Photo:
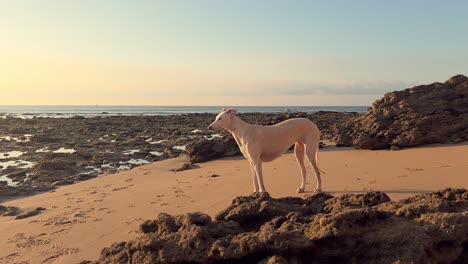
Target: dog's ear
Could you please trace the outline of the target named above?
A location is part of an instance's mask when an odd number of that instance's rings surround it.
[[[226,111],[224,107],[223,107],[221,112],[225,112]]]
[[[228,113],[237,114],[237,110],[232,108],[230,108],[225,111]]]

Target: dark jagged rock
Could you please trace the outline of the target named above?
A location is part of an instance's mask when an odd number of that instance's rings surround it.
[[[0,216],[15,216],[21,213],[21,209],[18,208],[13,206],[4,206],[0,205]]]
[[[190,162],[195,163],[205,162],[207,161],[224,157],[234,156],[240,153],[240,151],[236,142],[231,136],[220,139],[216,138],[211,140],[204,139],[200,139],[191,143],[187,147],[187,153],[189,157]]]
[[[419,195],[399,202],[391,202],[385,193],[375,192],[355,195],[351,194],[335,197],[325,194],[318,194],[304,199],[291,197],[275,199],[266,194],[243,197],[237,197],[227,209],[219,213],[213,222],[208,215],[201,213],[193,213],[176,216],[161,213],[157,219],[144,222],[140,228],[144,235],[132,241],[116,243],[102,250],[100,258],[96,263],[465,263],[468,258],[468,191],[464,189],[447,189],[443,191]]]
[[[197,168],[198,168],[198,166],[190,163],[184,163],[182,166],[176,169],[173,170],[176,172],[178,172],[192,169]]]
[[[354,146],[364,149],[386,149],[392,146],[401,147],[408,147],[436,143],[457,143],[468,140],[468,78],[462,75],[456,75],[444,83],[434,83],[426,85],[422,85],[400,91],[389,92],[382,98],[374,102],[372,106],[367,113],[349,122],[335,126],[336,134],[335,140],[339,146]]]
[[[31,210],[18,215],[17,215],[15,219],[19,220],[20,219],[28,218],[39,214],[44,210],[46,209],[42,207],[38,207],[36,208]]]

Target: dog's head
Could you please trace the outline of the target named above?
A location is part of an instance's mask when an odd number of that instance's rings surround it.
[[[210,130],[216,130],[222,128],[226,128],[230,127],[233,115],[237,114],[237,110],[232,108],[226,109],[223,108],[221,112],[216,116],[215,121],[207,128]]]

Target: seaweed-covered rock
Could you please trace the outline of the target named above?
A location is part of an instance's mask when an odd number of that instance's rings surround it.
[[[275,199],[266,194],[243,197],[237,197],[227,209],[219,213],[214,222],[207,214],[195,213],[176,216],[161,213],[157,220],[146,221],[140,228],[145,234],[141,237],[128,242],[115,243],[111,247],[103,249],[100,258],[96,263],[465,263],[468,258],[468,191],[464,189],[448,189],[443,191],[419,195],[399,202],[391,202],[386,194],[378,192],[372,192],[364,194],[351,194],[335,197],[325,194],[318,194],[304,199],[291,197]]]
[[[434,143],[457,143],[468,140],[468,77],[461,75],[457,75],[452,77],[444,83],[435,82],[431,84],[418,86],[400,91],[389,92],[382,98],[374,102],[368,112],[354,120],[335,126],[336,135],[335,140],[339,146],[354,146],[364,149],[386,149],[392,146],[401,147],[409,147]]]

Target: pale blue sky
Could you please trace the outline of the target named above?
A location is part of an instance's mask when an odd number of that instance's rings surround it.
[[[468,1],[241,1],[104,1],[73,1],[69,0],[29,1],[0,0],[0,66],[9,76],[0,76],[0,89],[8,92],[10,98],[0,100],[0,104],[15,103],[60,104],[168,104],[215,105],[219,104],[272,105],[368,105],[388,91],[405,88],[412,85],[444,80],[457,73],[468,74]],[[56,96],[47,98],[40,96],[44,90],[52,91]]]

